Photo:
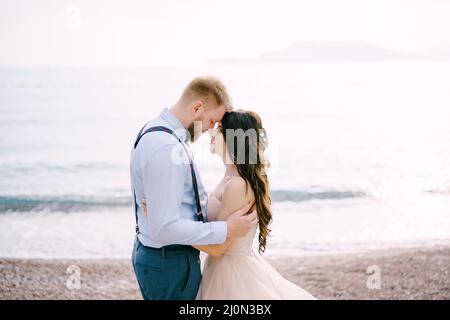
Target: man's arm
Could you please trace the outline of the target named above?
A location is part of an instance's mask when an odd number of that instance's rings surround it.
[[[149,213],[146,220],[152,237],[158,241],[167,244],[183,244],[187,245],[198,244],[202,245],[223,243],[227,237],[227,222],[221,221],[206,223],[183,219],[180,215],[185,179],[191,176],[185,171],[191,169],[184,164],[177,164],[172,161],[172,150],[176,147],[172,144],[168,144],[158,149],[152,157],[145,162],[143,170],[143,183],[145,196]]]

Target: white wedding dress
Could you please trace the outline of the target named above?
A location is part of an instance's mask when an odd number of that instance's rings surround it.
[[[253,243],[257,230],[257,226],[245,236],[235,239],[225,253],[218,257],[207,256],[204,266],[202,279],[196,300],[250,300],[287,299],[316,300],[313,296],[298,286],[284,278],[253,248]],[[220,209],[220,201],[212,195],[208,202],[208,221],[214,221]]]

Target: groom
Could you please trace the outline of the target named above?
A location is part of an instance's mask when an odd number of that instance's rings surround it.
[[[136,237],[132,257],[132,263],[142,295],[144,299],[195,299],[201,279],[199,252],[190,245],[222,244],[226,239],[244,236],[257,222],[256,211],[244,216],[251,206],[242,208],[231,215],[226,221],[206,222],[206,210],[207,194],[199,177],[188,142],[194,142],[201,134],[214,126],[232,106],[225,85],[220,80],[210,77],[198,77],[190,82],[175,105],[169,109],[163,109],[159,116],[143,127],[136,140],[131,156],[131,184],[135,205],[136,227]],[[147,204],[147,211],[143,210],[141,203],[144,198]]]

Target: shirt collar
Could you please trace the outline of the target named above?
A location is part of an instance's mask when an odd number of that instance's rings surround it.
[[[182,124],[177,117],[176,117],[170,112],[168,108],[164,108],[160,113],[160,117],[168,123],[172,128],[171,128],[179,138],[183,140],[184,142],[188,142],[187,134],[187,130]]]

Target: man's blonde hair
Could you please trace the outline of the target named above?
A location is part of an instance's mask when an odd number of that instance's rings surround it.
[[[232,111],[232,104],[231,99],[225,86],[220,79],[210,76],[201,76],[193,79],[187,86],[184,90],[182,95],[182,99],[187,99],[191,100],[196,99],[205,99],[207,102],[210,98],[214,98],[216,103],[220,106],[225,106],[227,111]]]

